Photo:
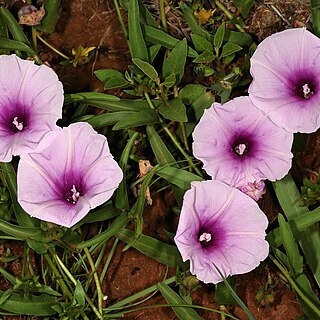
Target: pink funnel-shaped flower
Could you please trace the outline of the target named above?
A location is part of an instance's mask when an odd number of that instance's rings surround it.
[[[291,160],[292,156],[291,149],[294,135],[276,125],[256,107],[252,103],[249,97],[239,97],[224,104],[214,103],[212,107],[206,110],[195,129],[193,135],[194,140],[193,147],[194,156],[203,162],[205,171],[215,179],[223,181],[230,185],[238,187],[251,183],[265,179],[274,180],[283,178],[288,172],[291,166]]]
[[[320,126],[320,56],[319,52],[320,44],[320,39],[308,31],[304,28],[284,30],[283,31],[270,36],[260,43],[251,59],[251,72],[253,79],[249,89],[249,94],[254,104],[274,121],[278,125],[291,132],[299,132],[308,133],[316,131]]]
[[[255,201],[237,189],[229,186],[220,181],[213,180],[191,183],[191,189],[185,193],[177,232],[174,239],[184,261],[190,260],[190,270],[197,278],[206,283],[217,283],[223,280],[215,268],[217,267],[225,278],[232,275],[247,273],[255,268],[267,257],[269,249],[268,243],[265,239],[265,230],[268,224],[268,220]]]
[[[121,169],[111,155],[106,138],[94,131],[88,123],[75,123],[66,128],[48,133],[41,141],[38,148],[29,154],[23,154],[19,163],[17,176],[18,184],[18,201],[24,210],[32,216],[67,227],[71,227],[84,217],[90,210],[104,203],[110,198],[122,179],[123,175]]]
[[[1,55],[0,58],[0,150],[0,162],[10,162],[13,155],[20,155],[35,149],[39,142],[47,132],[51,131],[56,128],[56,121],[62,116],[63,94],[63,90],[62,85],[54,71],[45,65],[38,66],[32,61],[23,60],[15,55]]]

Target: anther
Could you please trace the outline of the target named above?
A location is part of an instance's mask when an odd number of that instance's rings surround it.
[[[18,117],[14,117],[13,122],[12,120],[12,124],[14,124],[16,128],[20,131],[22,131],[24,127],[23,124],[23,122],[18,122]]]

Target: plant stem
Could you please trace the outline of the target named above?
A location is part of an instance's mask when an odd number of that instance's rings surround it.
[[[181,146],[179,142],[176,138],[167,127],[162,119],[159,117],[160,122],[162,125],[163,129],[167,134],[170,138],[174,144],[182,154],[188,162],[191,168],[193,168],[196,173],[201,177],[202,177],[202,175],[200,171],[193,162],[191,158],[185,151]],[[151,109],[155,109],[155,108],[148,94],[149,93],[145,93],[145,97]]]
[[[220,10],[226,15],[229,20],[235,19],[234,18],[234,17],[230,11],[218,0],[215,0],[215,3]],[[245,30],[238,24],[234,24],[239,31],[245,33]]]
[[[128,39],[128,33],[123,20],[120,9],[118,2],[118,0],[114,0],[115,7],[118,17],[121,27],[126,39]]]
[[[40,35],[37,31],[36,36],[36,37],[48,47],[56,53],[60,55],[62,57],[67,60],[70,60],[70,58],[55,48],[40,36]]]
[[[72,295],[61,276],[58,270],[54,264],[51,258],[47,252],[45,255],[45,257],[49,265],[58,281],[64,296],[68,297],[71,301],[73,299]]]
[[[165,5],[164,0],[159,0],[160,15],[163,29],[165,30],[163,31],[167,31],[167,22],[165,12]]]
[[[313,303],[301,290],[294,281],[291,277],[287,270],[277,261],[277,259],[270,254],[269,253],[269,257],[272,261],[279,269],[286,278],[296,292],[304,301],[320,318],[320,310]]]
[[[104,296],[102,291],[98,275],[95,265],[93,261],[90,253],[87,247],[85,247],[84,250],[87,256],[87,258],[92,269],[93,274],[96,285],[98,296],[98,303],[99,311],[102,317],[103,310],[103,306],[102,305]]]

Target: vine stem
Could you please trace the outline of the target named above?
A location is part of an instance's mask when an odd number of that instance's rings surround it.
[[[98,275],[95,265],[91,256],[90,252],[86,246],[84,249],[84,250],[90,265],[93,273],[98,295],[98,305],[99,311],[102,317],[103,311],[103,307],[102,305],[104,296],[102,291]]]
[[[215,3],[218,8],[226,15],[229,20],[235,19],[234,18],[234,17],[230,11],[218,0],[215,0]],[[239,24],[235,24],[236,28],[241,32],[245,33],[245,31]]]
[[[118,2],[118,0],[114,0],[115,7],[118,17],[121,27],[126,39],[128,39],[128,33],[123,20],[120,9]]]
[[[49,249],[49,250],[51,254],[55,259],[58,263],[62,270],[64,271],[71,281],[75,286],[77,285],[77,281],[69,271],[67,267],[64,264],[59,257],[54,251]],[[86,300],[96,315],[98,319],[103,320],[103,316],[102,315],[97,309],[94,305],[91,300],[87,295],[86,292],[84,295]],[[62,290],[66,290],[67,295],[72,301],[73,297],[71,293],[67,287],[62,279],[58,280]],[[59,272],[56,267],[53,263],[50,257],[46,254],[46,258],[49,264],[53,269],[55,274],[59,279],[61,277],[60,276]],[[85,320],[89,320],[89,319],[83,311],[84,310],[80,310],[81,314]],[[60,280],[61,281],[63,286],[61,286]],[[49,261],[50,259],[51,263]],[[64,287],[65,289],[62,288]]]
[[[36,37],[43,43],[52,50],[58,54],[62,57],[67,60],[70,60],[70,58],[55,48],[40,36],[40,34],[36,31],[35,30],[36,34]]]
[[[200,171],[193,162],[191,158],[185,151],[181,146],[179,142],[176,138],[171,132],[165,124],[161,118],[159,118],[160,122],[161,123],[164,130],[170,138],[175,145],[185,158],[187,160],[189,164],[200,177],[202,177],[202,175]],[[151,109],[155,109],[155,108],[148,94],[149,93],[145,93],[145,97]]]
[[[272,261],[279,269],[291,285],[297,293],[312,310],[319,316],[320,316],[320,311],[313,303],[301,290],[294,281],[291,277],[287,270],[277,261],[277,259],[270,254],[269,253],[269,257]]]
[[[165,12],[165,5],[164,0],[160,0],[159,2],[160,14],[162,25],[162,26],[165,32],[166,30],[167,32],[167,22]]]

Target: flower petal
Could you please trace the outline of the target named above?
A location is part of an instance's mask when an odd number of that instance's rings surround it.
[[[195,129],[193,135],[194,140],[193,147],[194,156],[203,162],[205,171],[214,178],[225,182],[231,185],[239,187],[243,185],[264,179],[276,180],[281,178],[290,170],[292,154],[290,150],[293,142],[293,134],[286,131],[276,125],[256,107],[252,103],[248,97],[241,97],[230,101],[223,105],[215,102],[212,107],[206,110]],[[234,147],[237,141],[242,141],[247,149],[249,154],[241,156],[235,152]]]
[[[249,89],[249,95],[255,105],[271,118],[276,124],[291,132],[302,132],[309,133],[317,130],[320,126],[320,81],[319,77],[320,69],[320,55],[319,51],[320,39],[315,36],[304,28],[286,30],[275,34],[267,38],[259,44],[251,60],[251,72],[253,79]],[[311,91],[310,95],[305,96],[299,93],[306,83]]]
[[[62,85],[54,71],[45,65],[38,66],[32,61],[23,60],[15,55],[0,55],[0,108],[1,112],[0,123],[0,131],[8,133],[6,138],[0,140],[0,161],[11,161],[9,154],[18,155],[28,152],[35,148],[46,133],[56,128],[56,121],[62,116],[63,94],[63,90]],[[11,145],[7,142],[8,138],[12,141]]]
[[[94,131],[88,123],[77,123],[62,129],[50,132],[43,138],[38,147],[31,154],[23,154],[19,163],[17,176],[18,182],[18,200],[23,209],[32,216],[61,225],[70,227],[80,220],[91,210],[109,199],[122,179],[122,171],[110,153],[106,138]]]
[[[223,280],[217,271],[216,266],[225,277],[232,275],[248,272],[258,266],[260,262],[266,258],[269,250],[268,243],[265,239],[265,230],[268,224],[268,220],[255,201],[237,189],[229,186],[220,181],[212,180],[211,181],[193,182],[190,189],[185,194],[177,232],[174,239],[184,261],[190,260],[190,272],[206,283],[217,283]],[[212,236],[208,243],[203,244],[198,236],[204,231]]]

